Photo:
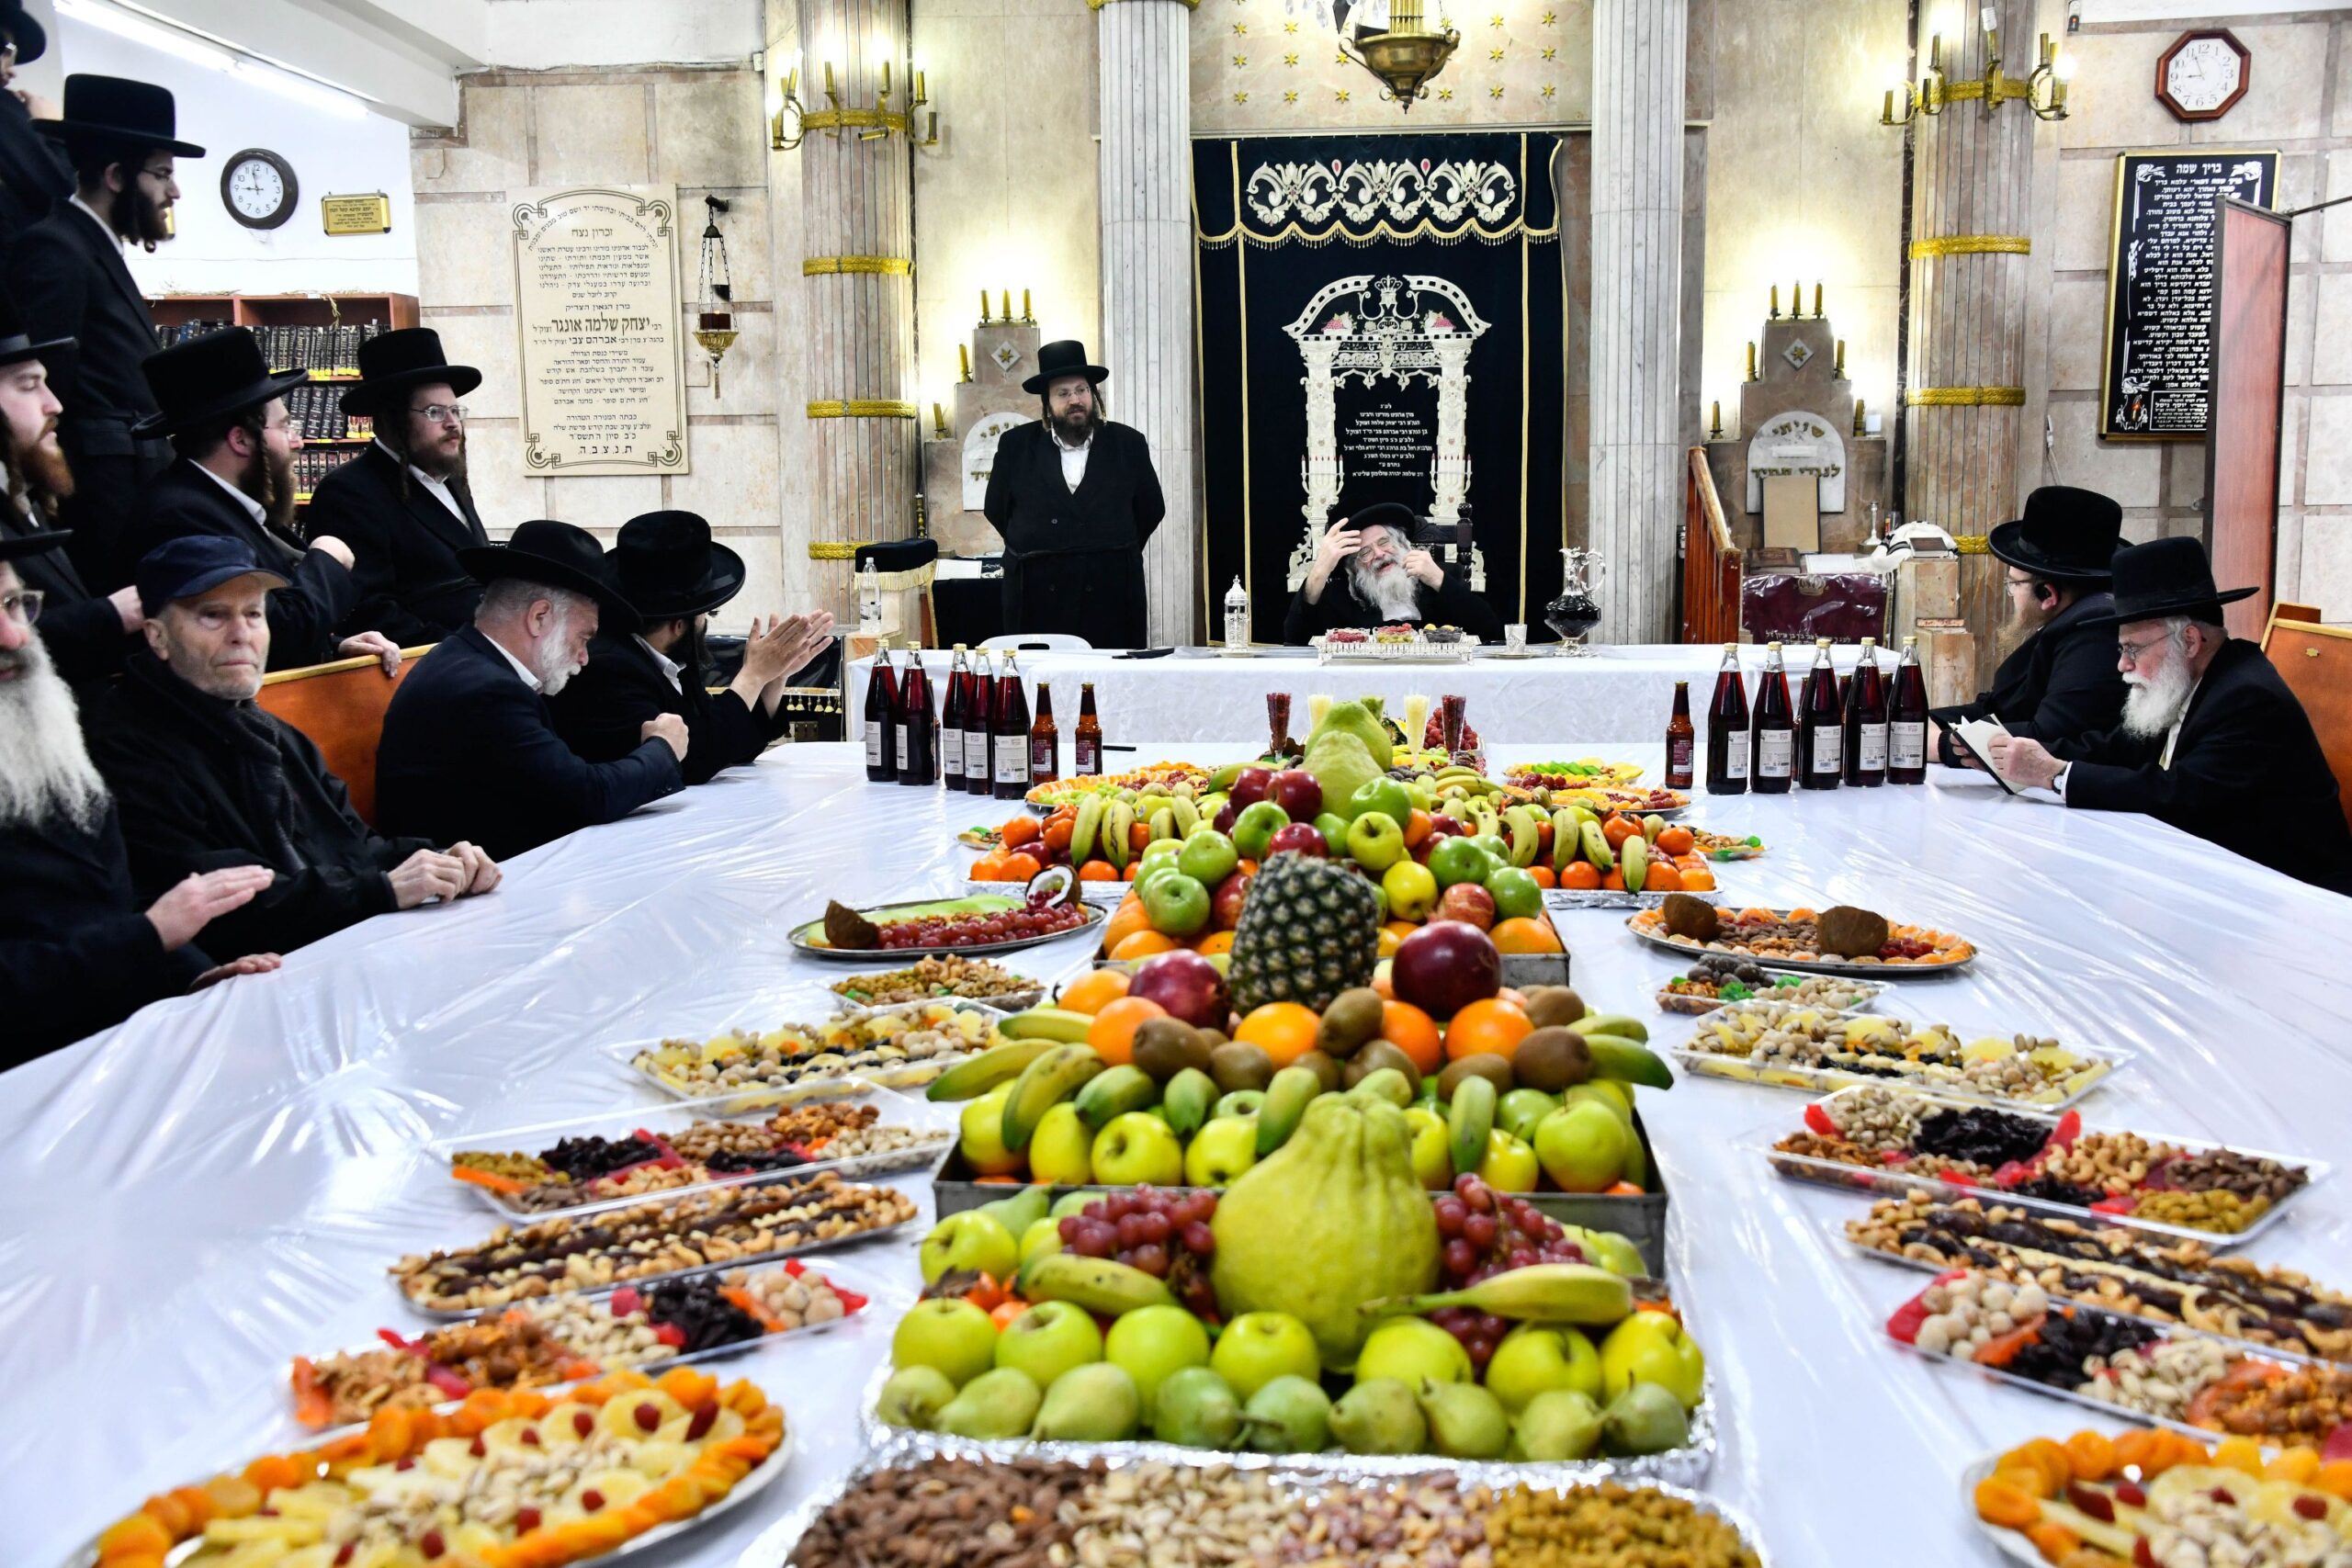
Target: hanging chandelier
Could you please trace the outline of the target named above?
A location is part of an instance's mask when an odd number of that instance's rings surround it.
[[[1459,33],[1442,23],[1434,31],[1424,24],[1423,0],[1392,0],[1387,30],[1354,29],[1353,49],[1343,35],[1340,47],[1343,53],[1383,83],[1383,99],[1396,101],[1407,114],[1415,101],[1429,96],[1429,82],[1440,73],[1460,44]]]

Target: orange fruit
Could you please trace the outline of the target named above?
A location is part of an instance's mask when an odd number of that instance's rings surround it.
[[[1139,860],[1130,861],[1119,875],[1121,880],[1131,883],[1136,880],[1142,864]]]
[[[1093,969],[1065,987],[1056,1005],[1080,1013],[1098,1014],[1103,1007],[1127,995],[1132,976],[1119,969]]]
[[[1208,932],[1194,943],[1193,950],[1201,954],[1209,955],[1230,953],[1233,945],[1235,933],[1229,930]]]
[[[1645,871],[1645,891],[1662,893],[1680,891],[1684,888],[1682,874],[1675,865],[1660,862],[1652,862]]]
[[[1408,849],[1417,847],[1427,839],[1432,829],[1433,819],[1430,813],[1419,807],[1410,809],[1408,822],[1404,826],[1403,841]]]
[[[1459,1010],[1446,1025],[1444,1050],[1450,1061],[1475,1055],[1492,1054],[1510,1058],[1520,1043],[1534,1027],[1522,1008],[1498,998],[1478,1000]]]
[[[1626,890],[1622,868],[1613,868],[1600,879],[1599,886],[1604,889],[1620,891]]]
[[[1317,1012],[1300,1003],[1283,1001],[1264,1004],[1243,1018],[1233,1037],[1238,1042],[1254,1044],[1264,1050],[1277,1069],[1288,1066],[1315,1046],[1321,1022]]]
[[[1105,923],[1102,939],[1103,952],[1114,955],[1119,945],[1129,937],[1139,932],[1148,932],[1151,929],[1148,918],[1139,900],[1131,897],[1119,907]]]
[[[970,881],[994,881],[1002,879],[1005,853],[1000,850],[982,855],[967,873]]]
[[[1146,958],[1174,950],[1182,944],[1175,938],[1148,928],[1133,932],[1110,950],[1110,956],[1115,960],[1133,960]]]
[[[1565,950],[1553,926],[1546,920],[1531,918],[1512,918],[1498,922],[1488,935],[1501,953],[1558,953]]]
[[[1531,877],[1540,888],[1553,888],[1558,886],[1557,874],[1547,865],[1537,864],[1528,867]]]
[[[1661,830],[1656,842],[1657,848],[1669,854],[1679,855],[1690,852],[1695,845],[1694,834],[1689,828],[1678,825],[1669,825]]]
[[[1042,842],[1047,853],[1066,857],[1074,835],[1074,824],[1069,821],[1050,820],[1043,828]]]
[[[1400,941],[1419,931],[1421,927],[1415,922],[1391,919],[1383,927],[1384,931],[1396,935]]]
[[[1372,985],[1373,989],[1385,1001],[1393,1001],[1395,998],[1390,964],[1384,961],[1377,964]]]
[[[1440,1070],[1444,1059],[1442,1031],[1430,1014],[1412,1004],[1391,999],[1384,1001],[1381,1036],[1410,1057],[1417,1070],[1425,1075]]]
[[[1087,862],[1078,869],[1079,879],[1083,882],[1109,882],[1117,880],[1117,872],[1108,862],[1097,859]]]
[[[1025,883],[1039,874],[1043,868],[1037,857],[1024,851],[1012,853],[1005,857],[999,874],[999,880]]]
[[[1642,832],[1639,823],[1621,815],[1612,814],[1602,824],[1603,838],[1613,852],[1627,839]]]
[[[1134,1032],[1145,1020],[1168,1016],[1164,1008],[1148,998],[1123,996],[1106,1004],[1096,1014],[1086,1042],[1108,1066],[1120,1066],[1132,1061]]]
[[[1392,958],[1400,947],[1404,939],[1396,932],[1392,926],[1384,926],[1378,933],[1376,958]]]
[[[1716,879],[1711,869],[1702,865],[1683,870],[1680,874],[1682,890],[1689,892],[1714,891],[1717,886]]]
[[[1558,884],[1564,889],[1588,890],[1597,889],[1600,885],[1600,872],[1590,863],[1579,860],[1572,863],[1558,874]]]
[[[1006,849],[1013,849],[1040,840],[1043,829],[1038,819],[1024,814],[1005,822],[1000,829],[1000,841]]]
[[[1001,1332],[1030,1309],[1030,1303],[1014,1297],[1001,1303],[989,1312],[991,1321]]]

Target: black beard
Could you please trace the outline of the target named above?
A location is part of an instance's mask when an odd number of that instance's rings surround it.
[[[161,243],[170,238],[164,205],[151,197],[135,182],[117,197],[113,205],[112,226],[119,238],[128,243],[139,243],[151,252]]]
[[[264,522],[268,530],[289,541],[299,541],[301,536],[293,520],[298,498],[292,473],[293,463],[291,452],[280,454],[265,446],[255,458],[246,481],[239,486],[264,508]]]

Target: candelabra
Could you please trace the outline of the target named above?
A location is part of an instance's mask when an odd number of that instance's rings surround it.
[[[912,92],[903,111],[890,107],[894,90],[892,62],[886,59],[880,64],[870,107],[845,104],[833,60],[822,62],[822,90],[828,107],[808,108],[799,96],[800,71],[796,64],[781,78],[770,112],[770,146],[778,152],[797,149],[810,130],[821,130],[837,138],[844,129],[855,131],[862,141],[902,134],[913,147],[933,147],[939,143],[939,116],[928,96],[926,72],[910,60],[899,80],[911,84]],[[915,114],[919,110],[928,110],[922,136],[915,132]]]
[[[1943,34],[1930,33],[1928,66],[1916,84],[1905,80],[1885,90],[1880,123],[1889,127],[1908,126],[1918,115],[1939,116],[1953,101],[1978,100],[1982,115],[1989,117],[2008,101],[2023,101],[2037,118],[2049,122],[2068,118],[2067,91],[2075,66],[2072,55],[2061,55],[2056,41],[2046,32],[2039,37],[2039,62],[2023,81],[2004,73],[1999,28],[1992,24],[1996,9],[1988,5],[1984,9],[1984,67],[1980,77],[1953,81],[1943,69]]]

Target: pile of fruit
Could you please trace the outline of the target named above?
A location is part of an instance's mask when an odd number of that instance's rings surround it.
[[[1593,757],[1580,760],[1515,764],[1505,773],[1505,782],[1515,788],[1564,790],[1599,785],[1630,785],[1639,780],[1645,769],[1638,763],[1605,761]]]
[[[1081,904],[1058,900],[1050,890],[1032,889],[1021,899],[988,895],[861,912],[834,900],[828,907],[820,930],[806,926],[794,931],[794,938],[815,949],[836,951],[952,952],[958,949],[976,950],[1060,933],[1088,924],[1092,917]]]
[[[852,1010],[821,1025],[784,1024],[763,1033],[726,1031],[706,1041],[671,1039],[635,1054],[630,1065],[666,1089],[688,1099],[713,1097],[741,1089],[791,1090],[786,1100],[832,1093],[860,1093],[860,1080],[895,1087],[930,1082],[950,1065],[991,1043],[997,1016],[983,1009],[939,1001],[885,1010]]]
[[[1669,825],[1657,814],[1637,815],[1613,812],[1599,817],[1584,804],[1555,804],[1551,812],[1552,833],[1547,835],[1557,886],[1572,890],[1601,890],[1657,894],[1713,892],[1717,883],[1706,856],[1698,852],[1695,830],[1680,825]]]
[[[2079,1094],[2113,1069],[2113,1059],[2045,1037],[1986,1035],[1964,1043],[1948,1024],[1915,1025],[1904,1020],[1762,1002],[1727,1005],[1708,1016],[1681,1051],[1687,1066],[1712,1075],[1752,1077],[1795,1087],[1843,1087],[1894,1078],[1969,1099],[2025,1104],[2057,1104]]]
[[[1165,761],[1119,773],[1097,775],[1074,774],[1034,786],[1025,796],[1027,804],[1046,810],[1090,797],[1132,799],[1154,792],[1172,796],[1181,793],[1191,798],[1209,790],[1210,771],[1193,763]]]
[[[1565,786],[1537,785],[1532,789],[1537,805],[1546,807],[1577,807],[1596,815],[1621,814],[1637,816],[1679,812],[1690,805],[1690,796],[1682,792],[1660,787],[1646,788],[1604,784],[1582,784],[1570,780]]]
[[[2250,1438],[2229,1438],[2211,1447],[2169,1429],[2141,1429],[2114,1437],[2084,1429],[2060,1442],[2040,1438],[2000,1455],[1972,1494],[1976,1515],[1987,1525],[2020,1535],[2049,1562],[2073,1568],[2128,1564],[2134,1568],[2174,1568],[2185,1564],[2309,1564],[2327,1568],[2352,1560],[2352,1455],[2289,1447],[2268,1459]]]
[[[1974,956],[1973,945],[1956,935],[1921,927],[1891,923],[1873,911],[1840,905],[1821,912],[1800,907],[1784,912],[1755,908],[1731,911],[1695,898],[1669,899],[1657,908],[1640,911],[1627,922],[1638,934],[1688,950],[1724,953],[1768,962],[1801,965],[1824,962],[1921,967],[1959,964]]]
[[[1690,1014],[1706,1013],[1732,1002],[1763,1001],[1837,1011],[1861,1010],[1886,988],[1878,983],[1852,978],[1770,971],[1749,961],[1713,955],[1699,961],[1687,975],[1675,976],[1657,995],[1661,1010]]]

